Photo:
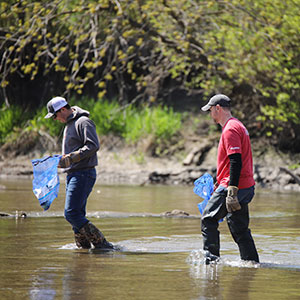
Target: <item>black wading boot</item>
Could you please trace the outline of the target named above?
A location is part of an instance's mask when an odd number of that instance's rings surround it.
[[[87,223],[78,231],[86,237],[88,241],[94,245],[95,249],[108,250],[115,250],[114,246],[109,242],[107,241],[101,231],[94,225],[90,222]]]
[[[76,233],[74,234],[75,240],[75,242],[78,248],[85,249],[89,249],[91,248],[91,244],[84,234],[80,233]]]
[[[215,255],[208,251],[205,251],[205,264],[208,265],[213,263],[217,263],[220,259],[220,257]]]

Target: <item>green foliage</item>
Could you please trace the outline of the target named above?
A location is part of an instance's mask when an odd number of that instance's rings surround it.
[[[289,95],[285,93],[279,93],[277,96],[276,100],[277,106],[265,105],[262,109],[262,111],[267,118],[272,121],[276,120],[280,122],[287,122],[291,121],[295,123],[295,124],[299,124],[300,122],[299,116],[300,108],[300,104],[299,102],[295,102],[291,100]]]
[[[91,117],[96,125],[97,131],[99,135],[105,135],[109,133],[121,135],[125,131],[124,124],[124,115],[126,112],[123,113],[119,105],[116,101],[109,102],[104,100],[102,100],[94,103],[93,107],[90,108]]]
[[[108,102],[107,100],[101,100],[97,101],[84,101],[78,102],[75,104],[89,110],[91,118],[95,122],[98,135],[107,135],[109,132],[124,137],[127,142],[131,143],[135,143],[141,138],[151,134],[154,138],[155,142],[162,140],[168,140],[177,133],[181,126],[181,114],[175,113],[172,109],[165,106],[137,108],[133,105],[129,105],[123,108],[115,101]],[[84,103],[89,103],[88,106]]]
[[[299,168],[300,166],[300,164],[299,163],[295,164],[294,164],[287,167],[291,170],[295,170]]]
[[[297,126],[299,122],[300,102],[300,62],[299,55],[300,33],[299,0],[282,1],[278,0],[270,1],[260,0],[252,1],[246,0],[220,1],[173,1],[147,1],[147,16],[158,33],[157,44],[157,49],[162,49],[162,53],[166,58],[168,69],[172,76],[184,84],[187,89],[201,88],[206,96],[212,93],[220,92],[231,95],[235,88],[247,84],[252,90],[241,96],[242,106],[244,115],[256,116],[261,120],[265,120],[262,129],[269,136],[273,135],[280,136],[285,130],[289,132],[291,137],[297,136]],[[281,136],[286,139],[290,137]]]
[[[166,107],[159,106],[151,108],[147,107],[141,110],[137,110],[131,107],[126,111],[125,126],[126,129],[123,135],[127,141],[135,142],[142,137],[148,135],[153,135],[156,142],[164,140],[169,140],[181,127],[181,115]]]
[[[18,107],[14,106],[12,106],[9,108],[7,108],[3,106],[0,111],[0,144],[4,143],[9,136],[13,133],[15,127],[20,126],[24,120],[25,119],[22,119],[23,114],[22,110]]]
[[[123,137],[129,143],[136,143],[142,138],[151,135],[157,144],[163,141],[168,141],[178,132],[181,127],[181,114],[175,112],[171,109],[161,106],[149,108],[150,107],[137,108],[132,105],[121,107],[116,100],[111,102],[104,100],[94,101],[84,98],[79,101],[71,100],[70,105],[76,105],[90,112],[90,117],[95,123],[98,135],[101,136],[110,134],[114,134]],[[62,130],[64,125],[58,121],[43,118],[47,113],[47,109],[45,107],[40,111],[36,112],[35,116],[29,121],[26,130],[30,130],[43,131],[48,133],[54,137],[62,137]],[[9,124],[7,118],[3,118],[3,122]],[[0,122],[2,122],[1,117]]]
[[[14,101],[6,96],[14,93],[6,93],[15,87],[16,80],[25,81],[51,82],[50,86],[59,86],[62,93],[81,95],[90,90],[100,98],[117,95],[119,103],[164,101],[163,96],[167,94],[171,88],[183,89],[187,92],[197,90],[206,96],[218,92],[236,96],[238,88],[243,85],[248,85],[250,90],[241,92],[239,96],[244,115],[250,115],[265,120],[263,131],[278,135],[286,129],[292,132],[291,136],[297,135],[296,126],[299,122],[300,102],[300,62],[299,55],[300,33],[300,17],[299,12],[300,0],[244,0],[204,1],[166,0],[122,1],[100,0],[83,1],[65,0],[39,1],[8,1],[0,3],[0,82],[5,102]],[[135,115],[134,111],[119,112],[117,107],[102,107],[113,112],[99,130],[103,131],[110,130],[120,132],[120,127],[125,126],[124,114]],[[148,125],[132,118],[136,124],[129,139],[135,139],[135,127],[147,132]],[[274,128],[283,128],[278,134]],[[145,119],[149,118],[145,111]]]
[[[52,136],[54,137],[61,136],[61,135],[63,128],[63,124],[58,121],[55,121],[51,119],[46,119],[44,118],[47,113],[47,109],[45,106],[44,108],[36,112],[35,116],[29,121],[29,125],[26,128],[26,130],[34,130],[39,131],[41,130],[48,133]]]

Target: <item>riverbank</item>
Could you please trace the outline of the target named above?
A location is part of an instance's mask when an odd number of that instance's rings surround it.
[[[107,137],[102,139],[102,146],[98,154],[99,164],[97,167],[97,183],[107,185],[152,185],[156,184],[173,185],[193,185],[193,182],[203,174],[207,172],[214,176],[216,172],[217,138],[190,138],[180,150],[174,151],[173,155],[158,157],[149,154],[149,145],[144,141],[134,146],[127,146],[122,139],[111,137]],[[274,190],[293,191],[300,191],[300,168],[291,169],[288,167],[296,163],[288,156],[270,149],[262,151],[262,147],[259,141],[252,142],[254,158],[254,176],[258,187]],[[59,153],[60,147],[56,146],[56,150],[52,148],[50,152],[46,152],[38,151],[37,148],[27,154],[15,156],[11,153],[6,153],[1,155],[0,168],[0,178],[33,178],[31,159],[40,158],[45,156]],[[65,176],[60,170],[60,175],[63,181]]]
[[[101,184],[123,184],[146,185],[160,184],[171,185],[193,185],[194,181],[206,172],[214,176],[216,175],[217,144],[213,141],[203,139],[202,142],[195,142],[186,147],[190,150],[181,157],[176,156],[161,158],[143,155],[134,148],[127,147],[110,150],[104,148],[99,152],[98,181]],[[262,154],[256,149],[261,146],[254,144],[253,147],[255,155],[253,159],[254,161],[254,177],[258,187],[274,190],[300,191],[300,167],[291,170],[288,167],[295,164],[288,156],[270,150]]]

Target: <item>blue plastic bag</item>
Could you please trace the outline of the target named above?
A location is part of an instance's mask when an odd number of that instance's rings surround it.
[[[53,155],[55,156],[50,156],[40,159],[36,159],[32,160],[33,170],[33,174],[34,178],[32,182],[33,186],[33,192],[39,201],[44,210],[48,210],[53,200],[58,196],[60,181],[59,183],[59,178],[57,170],[57,167],[61,157],[61,155]]]
[[[205,200],[199,203],[198,202],[198,207],[201,214],[203,214],[204,209],[213,192],[214,188],[213,178],[210,174],[206,173],[205,174],[198,178],[194,183],[194,190],[193,188],[194,193],[198,195]]]
[[[205,174],[198,178],[194,183],[195,186],[193,190],[195,194],[199,195],[199,196],[205,200],[199,203],[198,204],[198,208],[201,214],[203,214],[203,212],[211,196],[214,191],[214,187],[213,178],[210,174],[206,173]],[[223,222],[223,219],[220,219],[219,222]]]

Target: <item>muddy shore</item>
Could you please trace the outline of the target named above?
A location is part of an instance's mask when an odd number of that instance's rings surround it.
[[[98,153],[99,164],[97,167],[97,183],[108,185],[153,185],[157,184],[172,185],[193,185],[194,181],[206,172],[214,176],[216,171],[216,163],[217,146],[214,142],[207,148],[207,140],[200,145],[187,147],[185,153],[180,157],[177,155],[161,158],[151,156],[147,154],[147,151],[141,152],[143,148],[130,147],[122,145],[113,147],[104,144]],[[254,146],[254,175],[257,187],[282,191],[295,191],[300,192],[300,168],[289,169],[289,166],[294,163],[287,157],[271,151],[262,155],[255,155],[255,144]],[[46,152],[33,151],[26,155],[19,155],[15,157],[3,156],[0,161],[0,179],[15,178],[33,178],[31,160],[53,154],[58,154],[60,150],[56,149],[56,151]],[[60,171],[61,180],[64,180],[65,175]]]

